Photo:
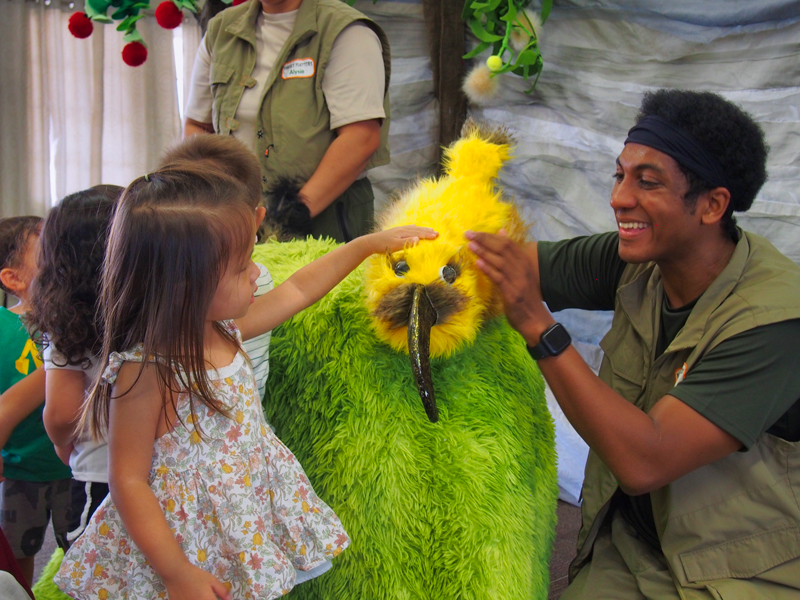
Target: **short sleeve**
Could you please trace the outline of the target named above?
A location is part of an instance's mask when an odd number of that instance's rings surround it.
[[[84,368],[80,365],[76,365],[68,364],[67,358],[54,347],[52,343],[46,343],[42,352],[42,358],[45,370],[55,370],[59,369],[68,370],[84,371]]]
[[[142,362],[142,358],[143,354],[141,344],[131,350],[119,353],[113,351],[109,357],[109,361],[101,376],[101,381],[108,384],[113,385],[115,382],[120,369],[124,362]]]
[[[211,92],[210,79],[211,56],[207,47],[206,36],[203,36],[196,55],[193,67],[189,91],[184,113],[185,117],[201,123],[212,123],[212,106],[213,98]]]
[[[335,40],[322,82],[322,88],[330,115],[330,126],[332,130],[351,123],[373,119],[383,119],[386,115],[383,107],[385,91],[385,72],[381,44],[376,33],[366,24],[356,21],[345,28]]]
[[[615,231],[591,236],[584,236],[556,242],[541,242],[537,244],[539,260],[539,271],[543,298],[552,312],[570,308],[589,310],[613,310],[617,288],[626,264],[618,255],[618,235]]]
[[[777,425],[787,440],[800,436],[800,423],[795,419],[791,422],[781,422],[797,412],[791,412],[800,400],[800,369],[796,360],[800,353],[800,318],[755,328],[727,339],[707,353],[670,393],[741,442],[746,448],[750,448],[761,435]]]

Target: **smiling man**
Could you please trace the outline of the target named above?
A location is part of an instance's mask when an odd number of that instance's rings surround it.
[[[800,598],[800,334],[800,269],[762,237],[738,229],[732,212],[748,210],[766,177],[766,148],[762,131],[749,115],[716,94],[661,89],[645,95],[639,115],[616,162],[611,202],[618,225],[617,232],[521,247],[502,236],[468,232],[469,246],[480,258],[479,265],[501,288],[509,321],[522,334],[567,417],[591,448],[583,491],[582,522],[576,558],[570,569],[571,585],[561,598],[661,599]],[[612,327],[601,343],[605,357],[597,377],[570,345],[569,333],[551,316],[551,311],[572,308],[615,311]]]

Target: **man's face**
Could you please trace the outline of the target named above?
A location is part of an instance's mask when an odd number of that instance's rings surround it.
[[[683,197],[688,189],[688,183],[675,160],[659,151],[644,145],[629,143],[624,148],[617,160],[615,180],[611,195],[611,205],[614,210],[618,228],[620,258],[629,263],[640,263],[652,261],[663,263],[681,260],[685,256],[691,255],[693,244],[699,235],[700,219],[693,209],[686,207]]]

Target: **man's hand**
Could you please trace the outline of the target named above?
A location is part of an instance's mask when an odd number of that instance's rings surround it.
[[[523,335],[528,345],[532,346],[538,343],[540,335],[554,321],[542,301],[538,264],[538,252],[536,243],[531,243],[523,247],[506,237],[502,229],[499,235],[469,231],[464,234],[469,241],[468,248],[478,256],[476,264],[499,288],[503,299],[506,315],[510,324]]]

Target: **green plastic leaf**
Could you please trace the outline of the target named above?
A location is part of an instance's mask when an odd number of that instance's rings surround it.
[[[140,15],[136,16],[131,15],[124,19],[117,27],[117,31],[126,31],[131,30],[135,22],[140,19],[144,18],[144,15]]]
[[[131,7],[121,7],[111,15],[111,18],[115,20],[121,20],[133,15],[134,17],[137,12],[138,14],[138,9],[135,10],[135,12],[132,12]]]
[[[179,0],[180,8],[181,6],[186,9],[193,13],[197,13],[197,8],[196,3],[192,0]]]
[[[500,18],[510,24],[514,22],[517,16],[517,9],[513,2],[509,3],[508,11]]]
[[[539,53],[537,51],[528,49],[520,53],[517,59],[514,64],[515,67],[519,66],[530,65],[534,65],[539,57]]]
[[[109,6],[109,2],[102,0],[85,0],[85,12],[92,20],[99,20],[95,17],[105,16]]]
[[[541,21],[543,25],[549,16],[552,9],[553,0],[543,0],[541,14]]]
[[[470,19],[469,24],[474,35],[481,41],[490,43],[502,40],[504,37],[488,32],[478,18],[474,19]]]
[[[151,4],[143,2],[139,2],[130,7],[132,8],[140,10],[145,9],[149,9]]]
[[[477,46],[473,50],[462,56],[463,59],[470,59],[475,57],[487,49],[491,45],[487,42],[482,42]]]
[[[137,42],[144,43],[143,39],[140,33],[135,28],[131,31],[130,31],[123,36],[123,41],[127,43],[133,42]]]

